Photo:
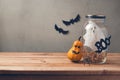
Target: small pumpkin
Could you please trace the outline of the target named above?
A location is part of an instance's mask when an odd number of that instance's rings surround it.
[[[83,43],[80,41],[81,37],[80,35],[80,38],[78,40],[74,41],[72,48],[68,51],[67,55],[70,60],[74,62],[79,62],[81,60],[82,56]]]

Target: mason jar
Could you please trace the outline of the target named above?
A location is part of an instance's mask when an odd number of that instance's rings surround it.
[[[83,35],[84,43],[84,50],[85,52],[83,57],[83,61],[86,63],[95,63],[102,64],[106,62],[107,56],[108,46],[110,45],[110,41],[111,35],[109,35],[108,30],[105,24],[105,22],[106,16],[104,15],[87,15],[86,18],[87,19],[84,26],[85,30],[85,34]]]

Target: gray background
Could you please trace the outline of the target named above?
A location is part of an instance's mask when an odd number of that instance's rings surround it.
[[[35,52],[67,52],[72,45],[73,41],[77,39],[80,35],[83,35],[84,31],[83,23],[84,24],[86,20],[84,15],[91,14],[103,14],[107,16],[106,23],[109,32],[112,36],[111,42],[112,42],[110,47],[109,50],[111,52],[120,52],[119,46],[120,44],[119,42],[120,40],[119,34],[120,30],[120,0],[0,0],[0,51],[18,51],[22,52],[26,51]],[[62,20],[68,20],[75,17],[79,13],[81,17],[81,21],[75,24],[68,27],[65,26],[62,22]],[[54,30],[54,24],[56,24],[60,27],[70,31],[69,35],[64,35],[60,34]]]

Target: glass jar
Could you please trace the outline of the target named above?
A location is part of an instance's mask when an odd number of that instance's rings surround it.
[[[105,25],[105,22],[106,16],[102,15],[87,15],[86,18],[87,18],[87,22],[85,24],[85,28],[86,32],[83,37],[84,39],[84,50],[85,52],[83,57],[83,61],[86,63],[97,63],[102,64],[106,62],[108,47],[110,44],[110,39],[111,37],[108,33],[107,29]]]

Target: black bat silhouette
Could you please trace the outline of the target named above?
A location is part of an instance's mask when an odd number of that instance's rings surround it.
[[[65,25],[68,26],[72,24],[77,23],[79,20],[80,22],[80,15],[78,14],[75,19],[71,19],[68,21],[66,21],[62,20]]]
[[[55,27],[54,25],[56,31],[58,31],[60,33],[64,34],[64,35],[69,33],[69,31],[66,31],[61,28],[59,28],[55,23]]]

